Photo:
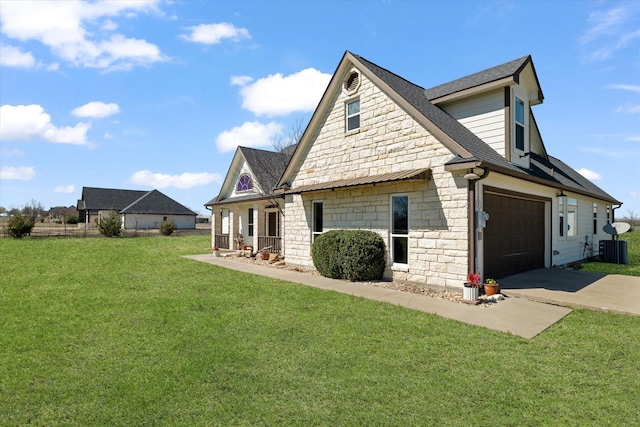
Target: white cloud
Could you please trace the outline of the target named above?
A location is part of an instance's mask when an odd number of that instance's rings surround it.
[[[76,108],[71,111],[72,115],[79,117],[102,118],[110,116],[114,114],[120,113],[120,109],[118,105],[114,103],[106,103],[97,101],[93,101],[86,104]]]
[[[158,188],[174,187],[176,188],[185,189],[208,184],[214,181],[221,182],[222,178],[220,174],[214,173],[183,173],[179,175],[173,175],[158,173],[153,173],[148,170],[143,170],[134,173],[130,178],[130,182],[134,184],[148,186]]]
[[[25,141],[33,139],[41,139],[49,142],[58,143],[64,143],[81,145],[87,143],[86,137],[88,129],[91,127],[91,123],[79,123],[72,127],[71,126],[57,127],[51,123],[51,118],[40,105],[34,104],[30,105],[4,105],[0,107],[0,140],[5,141]]]
[[[34,178],[36,174],[34,167],[30,166],[31,167],[3,167],[0,171],[0,179],[11,180],[30,180]]]
[[[36,62],[34,56],[29,52],[23,52],[18,48],[10,45],[6,45],[2,44],[0,47],[0,66],[16,67],[23,68],[32,68],[36,66]]]
[[[234,150],[237,146],[254,147],[263,147],[272,145],[274,139],[282,130],[282,125],[275,122],[271,122],[267,124],[263,124],[258,122],[246,122],[239,127],[236,127],[230,130],[220,133],[216,138],[216,146],[219,152],[228,152]]]
[[[577,170],[577,172],[586,178],[590,180],[599,180],[601,179],[601,175],[596,172],[590,170],[585,168],[580,168],[582,169]]]
[[[610,87],[609,88],[615,89],[619,89],[633,92],[638,93],[640,94],[640,86],[636,85],[620,84],[612,84],[608,86]]]
[[[244,86],[254,80],[253,79],[253,78],[249,76],[232,76],[231,79],[231,84],[233,85]]]
[[[75,185],[71,184],[70,185],[62,186],[56,186],[54,190],[55,193],[61,193],[68,194],[73,193],[77,190],[76,189]]]
[[[581,44],[585,50],[585,58],[590,61],[601,61],[607,59],[617,52],[626,48],[631,45],[636,40],[640,39],[640,30],[637,25],[638,20],[640,16],[640,8],[635,1],[606,10],[600,10],[589,15],[589,22],[590,26],[580,40]]]
[[[3,2],[3,12],[0,16],[1,30],[7,37],[25,42],[35,40],[48,47],[54,55],[76,66],[106,69],[127,69],[137,65],[144,65],[167,60],[156,46],[144,40],[129,39],[122,35],[111,33],[118,28],[112,18],[120,16],[127,18],[135,17],[135,13],[147,13],[158,12],[159,0],[90,2],[70,1],[42,1],[15,1]]]
[[[306,112],[313,111],[317,106],[331,78],[331,74],[325,74],[311,67],[285,77],[279,73],[259,79],[248,85],[241,84],[242,107],[257,115],[280,116],[285,116],[293,112]],[[235,80],[241,82],[242,77]]]
[[[0,156],[8,158],[11,157],[21,157],[25,155],[23,151],[16,148],[11,149],[1,148],[0,149]]]
[[[627,103],[620,106],[614,111],[617,113],[639,114],[640,114],[640,105]]]
[[[228,23],[216,23],[212,24],[202,24],[186,28],[191,33],[179,35],[180,38],[191,42],[207,44],[217,44],[221,43],[223,39],[229,39],[235,42],[251,38],[249,31],[244,28],[240,28]]]

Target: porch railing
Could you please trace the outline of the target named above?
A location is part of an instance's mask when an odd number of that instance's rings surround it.
[[[225,249],[232,249],[229,245],[229,234],[215,234],[215,240],[214,244],[220,248]]]
[[[255,250],[259,250],[266,247],[271,247],[267,251],[270,253],[281,253],[281,237],[269,236],[258,236],[258,246]]]

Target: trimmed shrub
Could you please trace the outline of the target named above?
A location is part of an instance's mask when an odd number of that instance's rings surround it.
[[[9,235],[15,238],[19,239],[26,235],[30,234],[31,231],[35,225],[34,221],[26,215],[18,214],[11,217],[6,225],[6,229]]]
[[[166,219],[161,222],[160,227],[160,231],[162,235],[168,236],[172,234],[175,229],[175,222],[171,219]]]
[[[371,231],[363,230],[333,230],[322,234],[316,238],[312,247],[312,257],[314,265],[320,274],[326,277],[356,281],[378,280],[382,279],[385,268],[385,245],[381,236]]]
[[[68,224],[78,224],[79,220],[79,219],[78,215],[70,215],[65,218],[65,222]]]
[[[112,210],[107,216],[102,217],[98,223],[98,229],[100,233],[106,237],[120,236],[122,224],[120,216],[118,213]]]

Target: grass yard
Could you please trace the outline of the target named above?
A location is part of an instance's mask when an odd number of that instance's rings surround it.
[[[208,253],[209,236],[166,237],[0,240],[0,425],[72,426],[209,425],[374,425],[405,426],[536,425],[640,425],[640,318],[578,309],[532,341],[383,303],[237,272],[181,258],[185,254]]]
[[[640,231],[634,231],[625,233],[619,236],[619,240],[625,240],[627,241],[629,265],[598,262],[592,262],[584,264],[584,270],[604,273],[609,274],[618,274],[634,276],[640,276]]]

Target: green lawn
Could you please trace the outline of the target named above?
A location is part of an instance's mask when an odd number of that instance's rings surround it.
[[[584,270],[598,272],[609,274],[618,274],[636,276],[640,276],[640,231],[631,232],[625,233],[619,236],[619,240],[627,240],[629,264],[617,264],[597,262],[592,262],[584,264]]]
[[[378,425],[401,426],[537,425],[640,425],[640,318],[578,309],[532,341],[383,303],[223,269],[186,259],[180,255],[209,252],[209,236],[173,237],[0,240],[0,425],[74,426],[207,425]]]

